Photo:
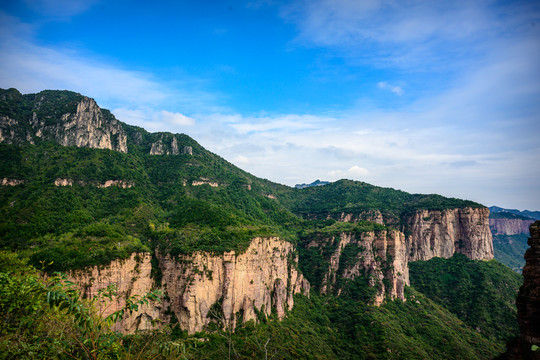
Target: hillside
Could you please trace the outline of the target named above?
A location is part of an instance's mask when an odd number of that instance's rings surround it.
[[[490,207],[491,212],[489,217],[490,229],[493,235],[494,253],[496,259],[519,273],[525,264],[524,254],[528,246],[527,242],[529,235],[529,226],[535,221],[533,218],[523,215],[526,213],[530,215],[535,212],[520,212],[517,210],[505,209],[497,207]]]
[[[41,289],[32,266],[49,272],[64,271],[84,299],[99,298],[108,284],[117,284],[119,294],[110,297],[113,306],[99,305],[105,316],[114,314],[130,303],[125,296],[142,296],[153,289],[162,292],[161,300],[132,309],[114,327],[121,332],[174,330],[178,341],[189,343],[200,331],[211,339],[207,344],[197,344],[195,358],[220,358],[224,339],[239,346],[238,353],[247,358],[262,350],[259,335],[277,339],[291,333],[295,342],[282,341],[276,350],[282,358],[326,357],[331,358],[422,358],[431,353],[436,358],[486,358],[499,352],[509,333],[493,326],[494,319],[485,319],[490,332],[480,333],[444,303],[445,298],[418,293],[409,279],[409,263],[462,254],[464,261],[455,265],[494,258],[487,208],[471,201],[410,193],[344,179],[321,186],[296,189],[253,176],[203,148],[194,140],[185,134],[153,133],[122,123],[88,97],[67,91],[47,91],[22,96],[16,89],[0,90],[0,245],[6,259],[19,265],[0,269],[7,280],[1,286],[22,291],[29,282]],[[499,298],[489,300],[496,306],[505,307],[516,292],[513,285]],[[495,289],[482,282],[475,284],[478,291],[492,293]],[[30,307],[47,307],[44,298],[31,299]],[[35,314],[24,311],[16,317],[29,322]],[[493,278],[507,276],[508,268],[499,268]],[[511,330],[512,313],[500,321]],[[15,283],[7,281],[9,274],[19,274]],[[251,345],[241,342],[253,335]],[[372,324],[378,331],[368,334]],[[420,301],[426,308],[415,308]],[[429,320],[421,321],[427,312]]]

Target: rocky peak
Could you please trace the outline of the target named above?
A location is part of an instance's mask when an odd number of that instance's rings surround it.
[[[46,91],[33,95],[22,95],[18,96],[11,89],[3,92],[0,98],[2,104],[2,112],[0,116],[0,142],[12,144],[34,143],[39,140],[54,141],[64,146],[72,146],[114,150],[127,153],[127,137],[122,125],[109,111],[101,109],[94,100],[76,93],[64,91]]]

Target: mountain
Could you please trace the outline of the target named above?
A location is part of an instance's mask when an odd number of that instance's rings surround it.
[[[481,314],[478,322],[489,337],[479,334],[472,323],[463,324],[442,295],[430,298],[411,287],[410,267],[440,256],[451,261],[455,253],[462,254],[465,262],[492,262],[493,246],[489,225],[489,210],[478,203],[434,195],[413,194],[349,180],[298,189],[257,178],[203,148],[194,140],[185,134],[153,133],[122,123],[88,97],[68,91],[47,91],[22,96],[16,89],[0,90],[0,247],[9,254],[15,252],[33,266],[49,272],[64,271],[85,299],[99,298],[107,285],[116,283],[119,293],[114,302],[101,308],[105,316],[122,310],[128,303],[125,296],[141,296],[154,288],[164,292],[160,303],[146,303],[114,326],[124,333],[165,328],[154,321],[158,318],[179,328],[189,337],[202,331],[207,335],[224,328],[229,347],[248,338],[247,331],[262,332],[275,340],[288,333],[297,341],[277,350],[286,358],[314,357],[327,352],[328,358],[384,358],[389,350],[419,358],[435,353],[440,359],[451,353],[460,358],[478,358],[501,351],[506,333],[499,332],[487,314]],[[211,337],[202,358],[214,356],[220,337]],[[508,294],[492,303],[506,307]],[[493,293],[485,281],[475,286]],[[509,285],[507,293],[517,292],[517,286]],[[244,343],[246,359],[251,345]],[[426,310],[433,318],[424,322]],[[378,333],[368,335],[373,326]],[[304,349],[295,353],[295,345]]]
[[[295,188],[300,189],[316,186],[323,186],[328,184],[331,182],[325,181],[321,181],[317,179],[317,180],[309,184],[304,183],[302,184],[297,184],[296,183]]]
[[[516,271],[521,272],[525,262],[523,256],[527,248],[527,241],[529,234],[529,227],[535,220],[530,217],[524,216],[523,212],[495,207],[490,207],[490,214],[489,219],[490,229],[493,236],[494,252],[495,258]],[[535,212],[527,212],[532,215]]]
[[[513,214],[527,218],[538,220],[540,220],[540,211],[532,211],[526,210],[522,211],[515,209],[508,209],[502,208],[495,206],[489,207],[489,208],[492,213],[509,213]]]

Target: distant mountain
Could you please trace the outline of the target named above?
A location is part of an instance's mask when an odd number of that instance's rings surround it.
[[[328,184],[331,183],[327,181],[323,181],[317,180],[309,184],[304,183],[302,184],[297,184],[296,183],[295,188],[300,189],[309,188],[307,187],[323,186]]]
[[[493,207],[489,207],[490,212],[493,213],[509,213],[513,214],[527,218],[536,220],[540,220],[540,211],[532,211],[526,210],[522,211],[515,209],[507,209],[495,206],[491,206]]]
[[[496,259],[516,271],[521,272],[524,265],[525,265],[524,254],[528,247],[527,242],[529,235],[529,226],[536,220],[530,216],[540,215],[539,211],[521,211],[514,209],[506,209],[494,206],[489,208],[490,210],[489,223],[493,238],[494,254]]]

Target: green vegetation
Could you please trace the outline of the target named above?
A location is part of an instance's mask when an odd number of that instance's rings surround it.
[[[518,329],[515,302],[517,292],[523,281],[521,276],[495,260],[487,261],[473,261],[460,254],[455,254],[451,259],[434,258],[428,261],[409,263],[411,286],[447,309],[471,327],[493,341],[505,341],[517,335]]]
[[[521,273],[521,272],[525,264],[524,256],[525,252],[529,247],[527,243],[529,235],[525,234],[519,234],[515,235],[493,235],[494,254],[495,258],[502,263],[514,270]]]
[[[451,208],[476,207],[483,207],[479,204],[471,201],[443,197],[435,194],[427,195],[411,194],[390,188],[383,188],[360,182],[348,180],[341,180],[324,186],[301,189],[292,189],[287,192],[280,192],[280,200],[295,213],[305,218],[318,219],[326,219],[329,215],[334,218],[338,218],[343,213],[358,215],[370,210],[380,210],[385,218],[385,223],[399,224],[404,217],[419,209],[438,210],[443,210]]]
[[[348,180],[344,180],[318,187],[294,189],[252,176],[206,150],[186,135],[174,135],[180,148],[189,146],[194,154],[148,155],[155,141],[170,142],[174,134],[164,133],[151,134],[140,128],[121,124],[127,133],[129,154],[107,150],[66,147],[34,137],[32,145],[25,142],[33,111],[50,126],[56,124],[63,113],[74,112],[82,95],[70,92],[45,91],[38,94],[22,95],[14,89],[0,91],[0,113],[21,122],[13,130],[17,137],[15,144],[0,144],[0,178],[23,180],[22,184],[0,188],[0,359],[91,359],[180,358],[184,359],[263,358],[286,359],[488,359],[501,352],[503,341],[516,332],[513,302],[520,279],[496,262],[473,262],[461,256],[411,264],[411,288],[406,288],[406,302],[388,300],[380,307],[369,306],[377,291],[368,273],[343,282],[340,276],[365,250],[361,244],[348,244],[343,249],[337,272],[337,292],[324,296],[317,294],[337,243],[334,238],[343,233],[357,234],[386,231],[389,227],[366,221],[347,223],[335,221],[345,213],[363,219],[381,211],[386,224],[406,231],[407,218],[419,209],[440,210],[459,207],[480,207],[477,203],[434,195],[419,195]],[[283,321],[276,321],[275,313],[267,320],[262,311],[258,312],[259,322],[240,323],[235,333],[215,316],[216,323],[206,332],[190,336],[176,328],[164,327],[161,331],[123,335],[113,332],[109,327],[116,318],[97,318],[93,302],[111,298],[114,289],[105,290],[97,299],[81,300],[76,290],[56,272],[110,263],[113,259],[125,259],[135,252],[159,251],[177,257],[201,250],[218,254],[228,251],[243,252],[256,236],[278,236],[297,245],[300,270],[313,286],[311,297],[296,296],[294,308]],[[122,311],[127,312],[146,299],[132,299]],[[109,180],[121,181],[131,187],[103,186]],[[158,283],[160,276],[154,257],[153,272]],[[104,122],[113,119],[111,113],[103,109]],[[318,247],[309,247],[310,242],[329,240]],[[67,186],[55,186],[56,179],[65,179]],[[42,269],[45,264],[48,278],[42,278]]]
[[[185,358],[191,346],[188,342],[172,341],[169,336],[171,331],[166,327],[151,334],[141,334],[125,335],[112,331],[110,326],[125,315],[137,310],[139,306],[158,300],[159,292],[151,292],[141,297],[126,297],[126,305],[122,308],[106,317],[100,316],[95,307],[100,302],[111,302],[116,293],[114,286],[103,289],[95,298],[82,300],[78,289],[61,275],[57,274],[48,278],[42,278],[38,271],[12,253],[0,251],[0,324],[0,359],[150,359],[172,359]]]

